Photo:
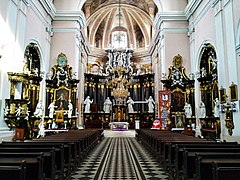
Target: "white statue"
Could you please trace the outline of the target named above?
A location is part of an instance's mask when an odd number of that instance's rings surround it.
[[[128,107],[128,113],[134,113],[134,111],[133,106],[134,102],[130,96],[127,101]]]
[[[93,100],[90,100],[90,96],[87,96],[87,97],[84,102],[85,106],[84,114],[85,113],[90,113],[91,111],[90,110],[90,106],[93,102]]]
[[[34,116],[39,118],[40,116],[40,118],[43,117],[44,109],[42,102],[42,100],[40,100],[37,105],[34,113]]]
[[[220,117],[219,110],[220,104],[218,98],[215,98],[214,103],[214,117]]]
[[[201,75],[202,77],[206,77],[207,76],[207,72],[205,68],[203,66],[201,69]]]
[[[8,106],[7,105],[5,109],[4,107],[4,114],[5,116],[8,115],[8,114],[10,110]]]
[[[142,71],[141,73],[141,65],[137,65],[137,70],[136,75],[141,75]]]
[[[16,111],[16,116],[20,116],[22,112],[22,108],[19,104],[19,106]]]
[[[73,109],[73,105],[72,105],[71,101],[69,101],[68,108],[68,118],[71,118]]]
[[[192,116],[192,108],[190,104],[186,102],[184,107],[185,113],[186,118],[191,118]]]
[[[49,111],[49,118],[53,118],[54,112],[54,108],[58,107],[56,106],[55,105],[55,101],[54,101],[51,103],[50,104],[48,107]]]
[[[56,125],[55,121],[53,121],[52,124],[51,128],[54,129],[57,127],[57,123]]]
[[[151,95],[148,100],[145,101],[148,103],[148,112],[150,113],[154,113],[154,106],[155,102],[152,97]]]
[[[206,116],[206,110],[205,105],[203,101],[200,102],[199,111],[199,118],[205,118]]]
[[[44,121],[44,117],[43,116],[38,125],[39,130],[37,138],[42,137],[40,136],[44,137],[45,135]]]
[[[112,109],[112,103],[110,99],[109,98],[108,96],[106,100],[105,100],[103,109],[105,113],[110,113],[110,112]]]
[[[29,118],[29,114],[30,110],[29,112],[28,107],[26,107],[26,112],[25,110],[26,114],[26,117],[23,119],[28,120]]]

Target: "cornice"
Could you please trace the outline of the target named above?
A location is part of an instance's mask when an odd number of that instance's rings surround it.
[[[53,19],[55,15],[56,10],[52,2],[48,0],[39,0],[39,1],[44,9],[51,17]],[[28,1],[30,0],[25,0]]]
[[[189,2],[186,7],[184,11],[185,15],[186,15],[187,19],[189,19],[191,15],[195,12],[199,5],[201,4],[202,0],[193,0]]]
[[[160,29],[160,27],[163,22],[170,21],[185,21],[187,20],[185,15],[184,12],[180,11],[172,11],[170,12],[158,12],[154,20],[154,24],[153,24],[156,29]]]
[[[82,28],[86,25],[86,20],[84,15],[82,11],[57,11],[54,18],[54,21],[77,21],[79,24],[81,29]]]

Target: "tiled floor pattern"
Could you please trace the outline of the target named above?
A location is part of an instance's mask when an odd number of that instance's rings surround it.
[[[85,180],[118,179],[135,179],[160,180],[164,180],[168,179],[168,177],[149,152],[147,152],[144,148],[135,138],[131,137],[108,137],[103,140],[89,155],[82,164],[71,177],[72,180]]]

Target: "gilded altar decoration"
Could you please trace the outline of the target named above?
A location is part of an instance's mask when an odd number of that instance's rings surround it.
[[[179,54],[175,56],[174,55],[173,62],[173,66],[170,66],[169,71],[168,77],[167,78],[165,73],[163,73],[163,80],[167,81],[171,81],[171,86],[177,86],[184,87],[184,83],[185,83],[190,80],[186,75],[185,72],[185,68],[182,66],[183,60],[182,56]]]
[[[232,130],[234,129],[233,116],[231,108],[231,106],[230,102],[227,102],[225,108],[226,108],[225,119],[225,125],[228,130],[228,133],[231,137],[233,132]]]
[[[56,58],[57,64],[52,67],[51,72],[47,72],[46,83],[46,103],[45,107],[49,107],[45,109],[45,114],[48,116],[45,116],[45,120],[47,123],[50,117],[51,121],[51,126],[49,125],[50,129],[67,128],[76,128],[77,123],[76,122],[77,117],[76,106],[77,105],[76,101],[77,85],[80,82],[77,78],[77,74],[72,72],[72,67],[68,63],[67,55],[61,52]]]

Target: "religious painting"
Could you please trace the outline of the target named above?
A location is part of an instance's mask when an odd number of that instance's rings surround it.
[[[71,97],[71,90],[67,88],[63,87],[56,89],[54,95],[55,105],[56,105],[58,110],[68,110],[68,103],[71,98],[70,95]]]
[[[186,92],[182,91],[182,90],[178,88],[174,90],[173,90],[171,94],[171,101],[172,107],[171,111],[174,112],[181,112],[183,111],[186,100]]]
[[[184,123],[185,119],[184,121],[184,115],[176,115],[175,118],[175,127],[178,128],[184,128]]]
[[[219,99],[220,103],[226,103],[226,89],[224,88],[220,88],[219,93]]]
[[[237,101],[238,99],[237,86],[236,84],[232,83],[230,87],[229,86],[230,90],[230,101]]]
[[[59,123],[64,122],[64,111],[60,110],[59,110],[54,111],[56,112],[56,122]]]

